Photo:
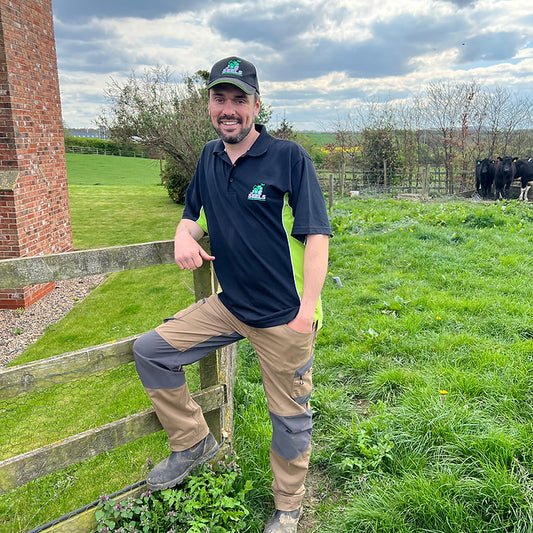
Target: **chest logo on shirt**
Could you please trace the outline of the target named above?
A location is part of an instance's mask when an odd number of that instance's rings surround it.
[[[262,201],[266,201],[267,198],[265,194],[263,194],[263,188],[265,185],[263,182],[262,184],[258,184],[253,187],[251,191],[248,195],[248,200]]]

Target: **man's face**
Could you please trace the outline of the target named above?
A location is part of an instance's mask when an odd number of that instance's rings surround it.
[[[250,133],[254,125],[254,121],[259,112],[260,105],[259,100],[255,101],[254,95],[249,95],[236,86],[229,84],[220,84],[214,86],[209,92],[209,100],[208,107],[213,126],[220,138],[225,142],[231,144],[237,144],[244,140]]]

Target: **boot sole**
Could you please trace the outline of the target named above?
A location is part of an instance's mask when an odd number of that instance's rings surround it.
[[[147,487],[152,491],[159,491],[174,487],[183,481],[189,474],[192,470],[203,464],[207,461],[215,456],[221,448],[221,444],[216,444],[213,448],[203,455],[195,462],[192,463],[181,475],[176,478],[166,482],[157,484],[147,482]]]

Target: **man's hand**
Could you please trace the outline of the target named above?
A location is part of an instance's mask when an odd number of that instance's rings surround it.
[[[203,234],[203,230],[193,221],[184,219],[179,223],[174,240],[174,253],[175,261],[179,268],[183,270],[194,270],[202,266],[204,260],[208,261],[212,261],[216,258],[210,255],[199,245],[197,241]]]
[[[299,313],[292,321],[288,322],[288,327],[298,332],[303,333],[309,333],[313,331],[313,317],[305,317]]]

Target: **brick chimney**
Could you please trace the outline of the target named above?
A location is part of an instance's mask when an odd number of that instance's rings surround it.
[[[72,250],[72,241],[62,120],[51,0],[0,0],[0,259],[65,252]],[[53,289],[55,283],[0,291],[0,309],[26,308]]]

